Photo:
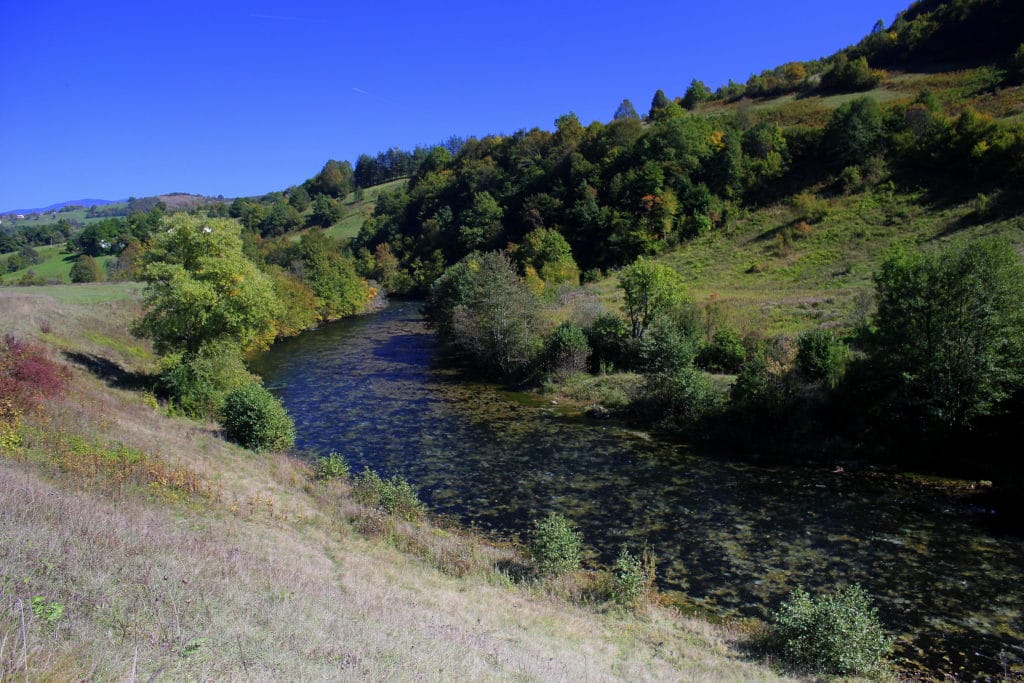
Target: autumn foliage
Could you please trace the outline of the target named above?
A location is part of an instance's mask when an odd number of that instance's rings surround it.
[[[31,412],[48,400],[63,397],[69,377],[68,371],[49,358],[43,348],[12,336],[6,334],[0,342],[0,420],[5,420],[25,412]]]

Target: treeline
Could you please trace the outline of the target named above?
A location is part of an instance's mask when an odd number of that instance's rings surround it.
[[[24,247],[33,247],[53,245],[64,241],[72,234],[76,227],[73,223],[65,219],[61,219],[54,223],[35,225],[22,225],[10,226],[4,225],[0,230],[0,253],[4,253],[16,251]]]
[[[584,127],[573,113],[558,118],[554,133],[536,129],[507,136],[468,140],[456,156],[435,147],[419,166],[406,189],[379,196],[374,217],[365,223],[353,246],[368,259],[382,250],[398,275],[399,291],[424,291],[437,263],[452,264],[472,252],[503,248],[513,253],[532,230],[552,230],[563,236],[587,279],[599,269],[618,267],[641,256],[654,255],[686,239],[722,228],[742,209],[825,186],[825,192],[855,192],[889,181],[947,189],[954,175],[958,193],[986,192],[1024,180],[1024,124],[1000,122],[967,109],[956,115],[946,115],[933,95],[924,91],[913,101],[882,106],[867,96],[838,107],[824,128],[782,127],[745,109],[711,116],[689,112],[669,100],[654,109],[646,122],[632,115]],[[800,219],[812,223],[817,219],[812,194]],[[999,211],[998,202],[991,202],[987,210]]]
[[[227,215],[237,219],[250,231],[257,232],[264,238],[278,236],[301,229],[317,227],[326,228],[337,222],[343,214],[342,201],[354,191],[356,200],[362,199],[362,191],[366,188],[409,176],[428,158],[432,150],[440,148],[450,152],[459,150],[464,143],[464,139],[453,137],[435,147],[418,146],[411,151],[393,148],[373,156],[361,154],[354,169],[349,161],[329,160],[317,174],[303,183],[280,192],[272,192],[260,197],[238,198],[225,210],[217,215]]]
[[[355,183],[358,187],[365,188],[411,176],[435,147],[443,147],[451,154],[456,154],[465,142],[464,138],[453,136],[437,146],[417,146],[411,151],[392,148],[373,156],[366,154],[359,155],[354,172]]]

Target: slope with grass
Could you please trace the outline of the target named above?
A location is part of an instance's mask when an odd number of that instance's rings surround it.
[[[0,627],[6,647],[0,650],[0,677],[21,679],[280,679],[638,679],[763,680],[779,678],[773,671],[740,655],[738,632],[679,617],[655,605],[634,616],[594,606],[577,607],[554,595],[559,586],[514,582],[519,551],[453,529],[401,521],[355,502],[346,483],[315,481],[308,465],[285,455],[256,455],[223,442],[213,425],[168,417],[148,394],[138,391],[155,361],[149,348],[126,334],[127,321],[140,311],[136,298],[83,303],[76,286],[71,296],[32,289],[0,290],[0,313],[6,332],[41,343],[71,371],[67,396],[27,416],[0,441]]]
[[[46,282],[66,283],[70,281],[70,271],[78,255],[69,253],[65,245],[57,245],[36,247],[35,249],[43,259],[41,263],[25,267],[18,270],[0,275],[0,283],[9,284],[16,284],[31,270],[39,280]],[[102,256],[96,259],[104,267],[108,261],[115,260],[117,256]],[[2,254],[0,258],[0,264],[6,265],[6,259],[11,254]]]
[[[375,208],[377,199],[382,192],[390,192],[406,187],[408,179],[400,179],[368,188],[362,191],[362,197],[357,199],[356,193],[350,193],[342,203],[342,218],[327,230],[328,234],[335,238],[345,241],[349,241],[357,235],[364,222],[372,215]]]
[[[382,192],[391,192],[405,187],[408,183],[408,179],[403,178],[363,189],[359,193],[351,192],[340,202],[341,216],[336,222],[324,230],[326,235],[344,242],[348,242],[357,235],[364,222],[371,217],[376,206],[377,199]],[[302,230],[287,234],[289,239],[297,241],[306,230]],[[312,210],[308,209],[302,216],[307,219],[312,215]]]
[[[960,197],[938,204],[921,192],[894,192],[882,190],[848,195],[838,195],[822,200],[826,214],[820,222],[808,225],[793,218],[793,210],[783,202],[745,213],[726,229],[696,238],[657,258],[683,275],[688,294],[701,306],[712,305],[731,324],[744,332],[793,335],[817,326],[849,328],[859,323],[870,309],[873,286],[872,276],[885,256],[896,248],[931,250],[945,244],[961,245],[981,237],[1005,237],[1024,255],[1024,218],[1015,216],[991,219],[979,214],[976,200]],[[621,296],[614,273],[590,286],[614,307]]]

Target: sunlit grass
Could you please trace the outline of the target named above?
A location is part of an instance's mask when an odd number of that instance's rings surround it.
[[[33,247],[43,259],[39,264],[31,265],[10,273],[6,273],[0,277],[0,281],[9,284],[18,282],[30,269],[38,277],[44,280],[56,280],[66,282],[70,281],[69,275],[77,255],[67,253],[65,245],[59,245]],[[97,259],[102,267],[116,257],[110,256],[104,256]],[[5,254],[0,259],[0,265],[5,266],[10,254]]]
[[[769,205],[749,212],[704,236],[687,240],[656,258],[682,274],[689,298],[701,307],[714,303],[727,320],[744,332],[793,335],[816,326],[848,328],[858,322],[870,305],[874,271],[894,248],[932,249],[946,243],[963,243],[981,236],[1003,236],[1018,245],[1024,244],[1019,218],[986,221],[976,217],[971,199],[941,207],[929,205],[929,198],[920,193],[894,193],[869,191],[848,196],[827,196],[826,218],[803,232],[794,231],[792,213],[786,204]],[[587,287],[614,311],[621,307],[621,295],[613,272]]]

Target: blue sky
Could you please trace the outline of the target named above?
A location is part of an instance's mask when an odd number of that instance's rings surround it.
[[[523,128],[552,128],[555,117],[573,110],[583,122],[609,119],[622,98],[629,98],[645,114],[656,88],[678,97],[694,76],[714,87],[785,62],[822,57],[865,36],[878,18],[889,24],[909,0],[753,2],[558,2],[308,2],[109,2],[4,0],[0,6],[0,210],[34,207],[74,198],[121,198],[177,191],[228,196],[260,194],[292,185],[314,175],[328,158],[355,160],[358,154],[438,142],[450,136],[510,132]]]

